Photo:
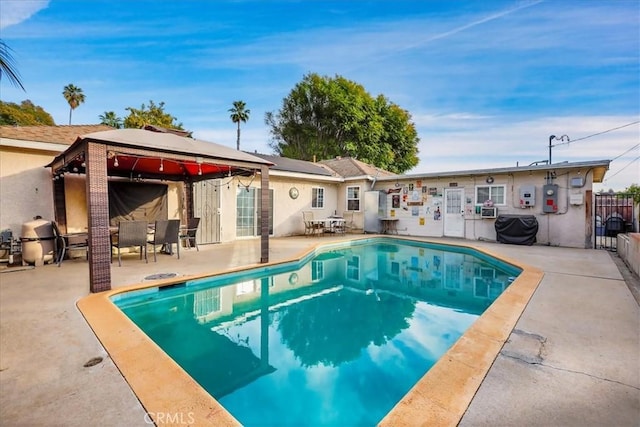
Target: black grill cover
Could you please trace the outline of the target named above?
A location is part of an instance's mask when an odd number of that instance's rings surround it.
[[[531,245],[536,242],[536,236],[538,229],[538,223],[536,217],[532,215],[499,215],[495,222],[495,228],[497,235],[497,241],[502,243],[524,245]]]

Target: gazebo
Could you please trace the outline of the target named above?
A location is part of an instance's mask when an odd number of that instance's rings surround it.
[[[51,167],[54,180],[54,207],[56,220],[66,228],[66,215],[64,173],[86,174],[86,197],[87,203],[90,286],[91,293],[111,290],[111,273],[110,269],[111,251],[109,229],[109,204],[108,181],[110,176],[140,180],[184,181],[185,185],[187,218],[193,217],[193,182],[239,175],[247,176],[259,173],[261,177],[261,262],[266,263],[269,258],[269,168],[273,163],[249,154],[221,145],[191,138],[188,133],[151,126],[140,129],[118,129],[91,133],[78,137],[74,143],[45,167]]]

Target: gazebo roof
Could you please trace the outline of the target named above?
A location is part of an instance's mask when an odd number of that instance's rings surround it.
[[[57,156],[47,167],[52,167],[53,173],[72,172],[83,173],[85,168],[84,146],[88,143],[101,143],[107,146],[107,167],[109,176],[115,176],[173,180],[196,180],[233,175],[250,175],[254,169],[274,164],[261,158],[219,144],[161,131],[156,128],[144,129],[118,129],[89,133],[81,136],[66,150]]]

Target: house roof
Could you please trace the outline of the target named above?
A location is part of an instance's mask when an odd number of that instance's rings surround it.
[[[593,170],[593,183],[601,183],[606,172],[609,168],[610,160],[593,160],[595,161],[571,162],[565,162],[550,164],[509,167],[457,171],[410,174],[394,177],[382,177],[377,179],[380,181],[386,181],[400,179],[412,179],[435,178],[483,175],[514,173],[519,173],[533,171],[549,171],[567,169],[587,168]]]
[[[257,153],[252,153],[252,155],[261,158],[274,164],[270,169],[276,171],[291,172],[327,176],[333,176],[333,174],[328,170],[320,165],[307,161],[282,157],[274,155],[261,154]]]
[[[39,126],[0,126],[0,137],[10,139],[41,142],[54,143],[70,145],[81,135],[94,132],[113,130],[110,126],[100,124],[98,125],[81,125]]]
[[[319,162],[334,171],[339,175],[345,178],[367,176],[378,177],[376,178],[396,176],[396,174],[363,162],[351,157],[337,157],[333,159],[325,160]]]

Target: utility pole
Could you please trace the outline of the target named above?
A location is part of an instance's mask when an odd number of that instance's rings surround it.
[[[549,143],[548,147],[549,151],[549,157],[548,162],[550,166],[552,162],[552,146],[553,148],[552,142],[553,140],[564,141],[566,140],[568,143],[570,140],[567,134],[560,136],[559,138],[552,134],[549,138]]]

